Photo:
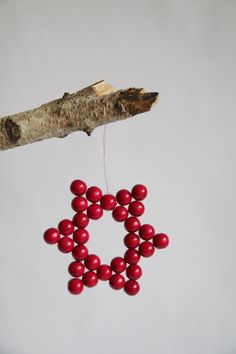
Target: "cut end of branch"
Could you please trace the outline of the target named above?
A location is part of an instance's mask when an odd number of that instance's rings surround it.
[[[123,107],[124,110],[129,112],[131,116],[146,112],[151,110],[153,104],[157,102],[159,98],[159,94],[156,92],[148,92],[146,93],[143,89],[139,89],[131,88],[130,89],[122,91],[121,90],[119,102]]]

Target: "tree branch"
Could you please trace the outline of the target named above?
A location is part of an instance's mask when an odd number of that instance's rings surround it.
[[[147,93],[142,89],[131,88],[117,91],[109,84],[104,81],[100,81],[73,94],[65,93],[63,97],[45,104],[35,109],[5,117],[0,118],[0,150],[4,150],[31,143],[53,137],[64,137],[71,133],[79,130],[86,132],[89,136],[95,128],[101,125],[128,118],[135,115],[149,111],[158,98],[158,92]]]

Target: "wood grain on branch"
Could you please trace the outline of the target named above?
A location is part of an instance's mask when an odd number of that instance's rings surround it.
[[[86,132],[89,136],[95,128],[101,125],[128,118],[133,116],[150,110],[152,106],[158,99],[158,93],[155,92],[147,93],[142,89],[132,88],[117,91],[109,84],[104,81],[100,81],[73,94],[65,93],[63,97],[47,103],[35,109],[5,117],[0,118],[0,150],[4,150],[31,143],[53,137],[64,137],[71,133],[79,130]]]

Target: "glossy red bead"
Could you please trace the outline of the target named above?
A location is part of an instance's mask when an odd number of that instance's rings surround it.
[[[74,248],[72,252],[72,256],[73,254],[74,259],[81,261],[85,260],[87,258],[88,254],[88,250],[86,246],[84,245],[79,245],[75,247]]]
[[[61,221],[58,226],[59,231],[62,235],[67,236],[73,233],[74,229],[74,225],[73,224],[70,220],[66,219],[65,219]]]
[[[95,186],[93,186],[89,188],[88,189],[86,193],[86,197],[91,203],[95,203],[101,200],[102,196],[102,192],[100,188]]]
[[[83,276],[82,280],[84,285],[88,287],[94,287],[98,282],[98,277],[96,273],[92,271],[88,271],[84,273]]]
[[[169,239],[167,235],[163,233],[158,233],[160,234],[156,234],[153,239],[153,243],[156,248],[161,249],[162,249],[168,246],[169,242]]]
[[[58,230],[59,229],[54,228],[50,228],[45,231],[43,236],[46,243],[50,244],[54,244],[58,242],[60,239],[60,234]]]
[[[84,272],[84,267],[83,263],[82,263],[79,261],[74,261],[72,262],[71,262],[68,268],[68,272],[74,277],[80,277]]]
[[[149,257],[153,255],[155,250],[155,249],[152,243],[148,241],[146,241],[142,242],[139,246],[139,251],[140,255],[142,255],[144,257]]]
[[[112,271],[110,267],[111,266],[105,265],[107,264],[103,264],[99,266],[97,270],[97,274],[99,279],[105,281],[110,279],[112,275]]]
[[[58,241],[58,248],[61,252],[66,253],[68,253],[72,251],[74,247],[74,241],[70,238],[67,236],[63,237]]]
[[[99,267],[101,262],[99,257],[98,256],[94,254],[90,254],[90,256],[89,254],[85,261],[85,267],[90,270],[95,270]]]
[[[129,280],[125,282],[124,286],[124,290],[128,295],[133,296],[135,295],[139,292],[140,288],[139,283],[135,280]]]
[[[77,212],[82,212],[86,210],[88,206],[88,202],[87,199],[81,196],[82,197],[76,197],[72,200],[71,205],[72,209],[76,211]]]
[[[103,213],[103,210],[101,206],[97,204],[92,204],[88,207],[87,212],[87,214],[90,219],[96,220],[102,217]]]
[[[71,279],[68,283],[68,290],[71,294],[76,295],[80,294],[83,290],[84,286],[82,280],[77,278],[75,278]]]
[[[75,180],[71,183],[70,188],[71,191],[74,195],[79,196],[80,196],[86,193],[87,187],[86,183],[81,180]]]
[[[130,264],[134,264],[138,263],[140,259],[140,255],[139,252],[134,249],[129,249],[125,252],[124,257],[125,261]]]
[[[78,244],[84,244],[88,242],[89,238],[89,234],[87,230],[85,229],[78,229],[74,231],[73,236],[73,240]]]
[[[140,266],[136,264],[132,264],[128,266],[126,270],[126,274],[128,278],[132,280],[136,280],[140,278],[142,275],[142,270]]]
[[[147,189],[144,185],[140,184],[138,184],[134,186],[132,190],[132,194],[133,198],[139,201],[140,201],[146,198],[147,194]]]
[[[114,274],[114,276],[113,274],[109,280],[109,283],[112,289],[113,288],[115,290],[119,290],[123,288],[125,283],[125,281],[124,277],[120,274]]]
[[[114,272],[118,273],[122,273],[126,268],[126,264],[125,260],[121,257],[116,257],[112,259],[111,264],[111,268]]]
[[[123,206],[118,206],[113,210],[112,215],[115,221],[116,220],[118,222],[123,222],[128,216],[128,210]]]
[[[137,217],[141,216],[144,212],[145,208],[143,204],[144,203],[142,203],[138,201],[134,201],[130,203],[128,210],[131,215]]]
[[[85,213],[79,212],[75,214],[73,218],[73,224],[79,228],[83,228],[87,227],[87,226],[89,223],[89,218]]]
[[[127,248],[135,248],[139,245],[140,241],[140,239],[138,235],[131,233],[127,234],[124,238],[124,243]]]
[[[127,190],[125,189],[123,189],[119,191],[118,192],[116,195],[117,202],[121,205],[128,205],[131,201],[132,197],[131,193]]]
[[[126,219],[124,224],[125,228],[128,232],[134,232],[138,231],[141,225],[139,219],[136,217],[130,217]]]
[[[140,227],[139,231],[139,235],[142,239],[147,240],[149,240],[154,237],[155,233],[155,230],[153,226],[149,224],[144,224]]]
[[[107,195],[103,195],[103,197],[101,199],[101,207],[105,210],[113,210],[115,208],[116,204],[116,199],[113,195],[109,194],[105,194]]]

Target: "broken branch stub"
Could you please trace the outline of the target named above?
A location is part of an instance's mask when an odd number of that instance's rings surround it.
[[[63,97],[47,103],[35,109],[5,117],[0,118],[0,150],[4,150],[31,143],[45,139],[55,137],[62,138],[75,131],[83,131],[90,135],[95,128],[101,125],[113,122],[131,117],[135,115],[149,111],[154,103],[158,100],[158,93],[155,92],[147,93],[142,89],[132,88],[117,91],[109,84],[104,81],[100,81],[75,93],[65,93]]]

